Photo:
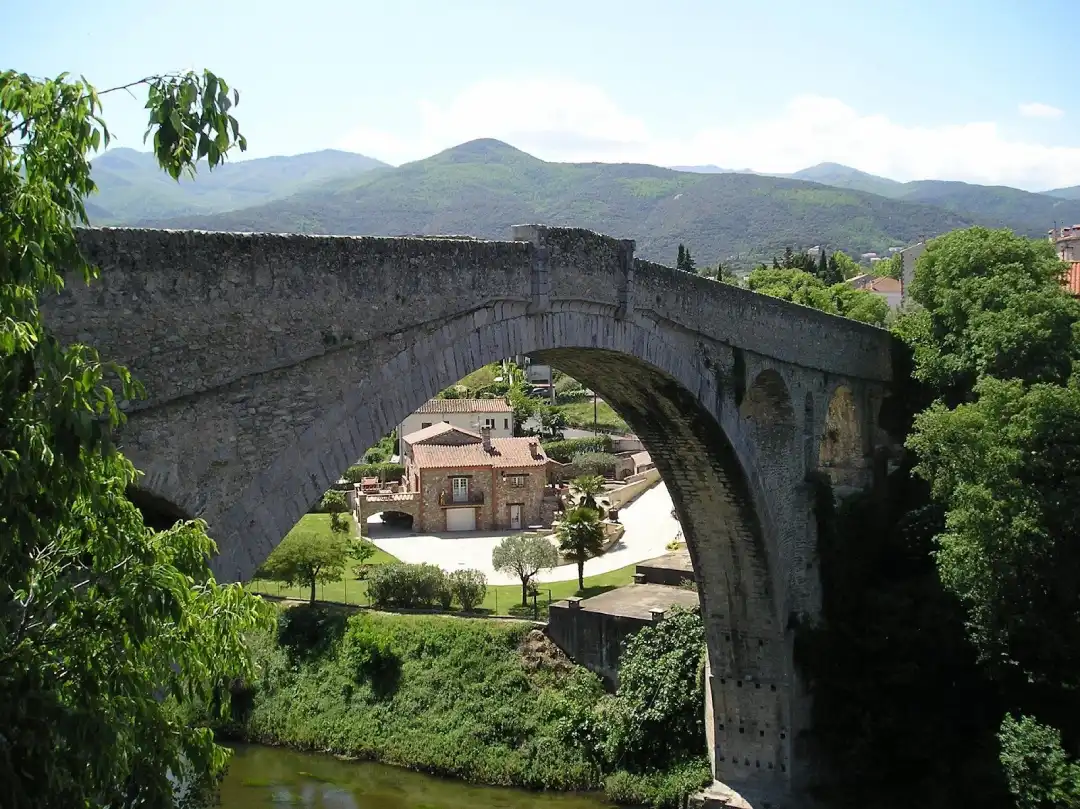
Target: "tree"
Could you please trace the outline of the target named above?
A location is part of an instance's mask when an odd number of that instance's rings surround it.
[[[835,283],[852,278],[862,273],[863,269],[857,262],[842,251],[836,251],[832,254],[830,264],[835,260],[835,266],[838,274],[830,272],[830,281]]]
[[[1015,800],[1018,809],[1049,809],[1080,806],[1080,766],[1068,760],[1062,744],[1061,733],[1056,729],[1040,724],[1030,717],[1023,716],[1018,720],[1007,713],[1002,724],[999,736],[1002,763],[1009,789]]]
[[[63,806],[174,806],[174,776],[199,789],[223,770],[229,753],[215,744],[210,731],[176,719],[180,701],[212,705],[218,684],[255,675],[244,635],[273,620],[263,603],[238,585],[218,585],[207,564],[216,549],[201,521],[180,522],[166,532],[152,532],[126,494],[139,475],[111,439],[123,420],[115,399],[137,400],[143,391],[125,369],[104,362],[88,346],[62,346],[53,338],[38,308],[39,296],[60,289],[64,272],[76,271],[89,283],[97,276],[78,249],[73,226],[88,224],[83,200],[94,191],[88,156],[110,140],[100,113],[100,93],[84,80],[41,79],[7,70],[0,75],[0,524],[0,722],[4,735],[0,773],[5,805],[29,808]],[[209,71],[146,78],[127,86],[148,87],[149,137],[157,162],[173,179],[193,171],[197,159],[216,167],[233,147],[247,145],[229,111],[239,97]],[[219,704],[226,715],[229,703],[227,688]]]
[[[921,307],[899,319],[896,332],[914,349],[915,377],[935,389],[950,405],[968,400],[979,375],[1061,384],[1071,376],[1074,363],[1080,358],[1080,343],[1073,336],[1080,319],[1080,304],[1060,288],[1062,265],[1048,242],[1026,239],[1007,231],[976,227],[949,233],[930,241],[917,264],[910,290],[911,299]]]
[[[523,435],[524,426],[535,414],[540,404],[537,400],[529,396],[523,383],[519,381],[515,381],[508,390],[507,399],[512,411],[514,421],[515,435]]]
[[[343,491],[332,489],[325,492],[320,502],[322,510],[331,515],[331,530],[337,533],[348,533],[350,528],[349,521],[340,515],[348,512],[348,504],[346,495]]]
[[[595,497],[603,492],[605,485],[605,478],[601,475],[584,474],[574,479],[571,483],[572,490],[581,497],[580,505],[597,512],[601,512]]]
[[[487,587],[486,577],[481,571],[473,569],[459,569],[448,574],[447,579],[450,591],[459,602],[464,611],[470,612],[483,602],[486,595]]]
[[[343,577],[350,544],[338,533],[325,534],[301,529],[295,529],[287,535],[259,569],[258,577],[281,582],[286,586],[305,586],[310,588],[310,602],[314,603],[316,595],[316,583],[335,583]]]
[[[832,280],[829,270],[829,265],[826,250],[821,247],[819,254],[816,276],[828,285],[844,279]]]
[[[579,589],[584,590],[584,564],[588,559],[601,555],[604,549],[605,536],[598,512],[594,509],[586,506],[579,506],[568,511],[556,529],[556,536],[559,542],[559,549],[564,556],[577,564]]]
[[[368,566],[366,561],[376,553],[377,547],[371,542],[361,536],[350,541],[347,547],[347,555],[357,563],[354,569],[354,574],[358,579],[363,577],[366,574]]]
[[[504,539],[492,551],[492,566],[496,571],[512,573],[520,579],[522,586],[522,606],[527,606],[528,585],[540,570],[555,567],[558,563],[558,553],[555,547],[546,537],[538,536],[514,535]]]
[[[537,409],[541,427],[541,433],[549,440],[561,440],[563,436],[563,430],[569,425],[564,413],[556,407],[548,404],[540,404]]]
[[[686,248],[681,242],[678,246],[676,265],[676,269],[683,270],[685,263]]]
[[[739,285],[739,277],[735,272],[723,266],[722,262],[717,263],[716,280],[722,283],[726,283],[734,285]]]
[[[797,270],[786,270],[756,269],[747,277],[747,285],[752,290],[818,309],[832,314],[836,314],[876,325],[883,325],[889,312],[888,305],[882,297],[868,291],[855,289],[842,282],[828,287],[814,275]]]

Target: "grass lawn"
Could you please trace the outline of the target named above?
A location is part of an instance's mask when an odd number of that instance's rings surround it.
[[[587,598],[632,583],[636,565],[630,565],[610,572],[585,578],[585,589],[579,591],[576,580],[544,584],[540,576],[538,604],[542,616],[546,616],[548,601],[557,601],[572,596]],[[336,582],[317,585],[316,596],[318,600],[369,606],[366,582],[357,580],[352,574],[357,562],[350,560],[346,569],[346,578]],[[517,615],[532,616],[531,598],[527,610],[521,608],[521,591],[520,584],[489,586],[481,609],[493,615]],[[249,587],[256,593],[306,600],[309,594],[306,587],[285,587],[273,581],[253,580]],[[330,533],[330,516],[325,514],[308,514],[303,517],[295,529],[324,531]],[[376,550],[376,554],[368,560],[368,564],[384,564],[398,560],[382,550]]]
[[[594,416],[592,399],[580,401],[562,404],[557,404],[556,408],[564,414],[570,426],[581,429],[592,429]],[[624,432],[628,432],[628,428],[625,422],[609,404],[598,399],[596,413],[598,427]]]

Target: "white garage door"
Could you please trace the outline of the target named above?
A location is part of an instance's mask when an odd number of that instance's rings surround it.
[[[472,531],[476,529],[476,510],[473,508],[454,508],[446,510],[447,531]]]

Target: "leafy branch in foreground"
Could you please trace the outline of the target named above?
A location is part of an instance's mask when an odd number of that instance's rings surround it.
[[[139,475],[110,439],[123,420],[114,398],[118,390],[129,400],[142,394],[139,386],[123,368],[104,362],[87,345],[60,346],[39,311],[39,297],[62,288],[64,272],[78,271],[88,283],[97,275],[78,250],[74,228],[87,222],[84,199],[95,190],[88,155],[110,142],[101,114],[101,95],[86,80],[42,79],[7,70],[0,73],[0,407],[0,727],[4,728],[0,761],[0,805],[7,807],[171,807],[178,801],[172,775],[194,787],[221,774],[228,756],[207,730],[188,726],[177,709],[187,702],[212,703],[216,685],[254,674],[244,634],[270,619],[261,601],[238,586],[215,583],[207,562],[216,549],[201,521],[183,522],[160,534],[149,529],[125,493]],[[161,167],[175,179],[203,156],[212,169],[236,146],[246,145],[229,110],[239,99],[220,78],[207,71],[145,78],[130,86],[147,85],[154,152]]]

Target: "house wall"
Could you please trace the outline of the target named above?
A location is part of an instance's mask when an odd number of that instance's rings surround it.
[[[492,505],[494,528],[510,530],[510,505],[521,504],[522,518],[521,528],[524,529],[531,525],[545,525],[543,503],[546,481],[546,471],[544,467],[532,467],[525,469],[497,469],[495,475],[495,499]],[[516,475],[524,476],[524,484],[521,488],[511,485],[512,478]]]
[[[483,503],[476,506],[476,530],[492,530],[494,526],[492,520],[493,468],[489,467],[467,467],[451,469],[423,469],[419,471],[421,499],[419,519],[416,523],[416,531],[423,533],[437,533],[446,531],[446,507],[440,505],[439,500],[440,493],[445,492],[448,499],[452,492],[451,478],[461,476],[469,477],[469,494],[483,493]]]
[[[490,434],[492,438],[512,437],[514,428],[513,414],[509,412],[432,413],[418,413],[414,412],[405,418],[398,427],[399,446],[398,450],[399,456],[404,454],[404,436],[421,429],[425,426],[445,422],[455,427],[477,433],[484,424],[484,418],[491,419],[495,422]]]

